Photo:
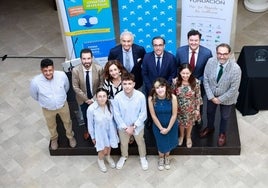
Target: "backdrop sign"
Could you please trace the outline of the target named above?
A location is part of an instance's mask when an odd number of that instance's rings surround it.
[[[68,50],[67,59],[72,59],[79,58],[81,49],[85,48],[89,48],[93,51],[93,55],[100,64],[106,63],[110,48],[115,47],[115,40],[111,4],[109,0],[58,0],[57,3],[60,17],[62,21],[64,38]]]
[[[199,31],[202,35],[201,44],[205,46],[211,50],[215,55],[215,47],[222,42],[230,44],[231,31],[233,12],[234,5],[234,1],[228,0],[182,0],[181,36],[181,46],[187,44],[187,34],[189,30],[194,29]]]
[[[176,49],[176,18],[177,0],[142,0],[138,1],[132,0],[118,0],[118,4],[120,25],[120,32],[123,32],[125,30],[131,31],[135,36],[135,43],[140,45],[144,47],[147,52],[152,51],[153,49],[151,43],[152,38],[156,36],[162,36],[166,41],[166,50],[175,53]]]

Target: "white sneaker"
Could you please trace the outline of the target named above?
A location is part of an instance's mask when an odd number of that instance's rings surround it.
[[[106,172],[107,170],[106,166],[105,165],[104,160],[97,159],[99,160],[97,160],[98,162],[99,169],[103,172]]]
[[[117,162],[116,167],[118,169],[122,169],[127,158],[125,157],[120,157],[119,161]]]
[[[148,168],[148,163],[146,157],[141,157],[140,159],[141,165],[143,170],[147,170]]]
[[[114,160],[110,157],[112,156],[106,156],[106,160],[109,164],[111,168],[115,168],[115,165],[116,167]]]
[[[164,163],[165,165],[165,169],[168,170],[170,169],[170,161],[169,157],[165,157]]]
[[[164,170],[164,158],[160,157],[162,158],[159,158],[158,164],[158,168],[160,171]]]

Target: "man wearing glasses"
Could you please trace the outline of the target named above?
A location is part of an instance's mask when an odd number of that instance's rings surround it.
[[[226,143],[226,130],[232,107],[237,101],[239,87],[241,78],[241,70],[240,68],[233,58],[230,58],[231,54],[231,48],[228,44],[222,43],[216,47],[217,57],[215,58],[210,58],[208,61],[204,71],[204,86],[208,100],[207,103],[207,127],[199,133],[201,138],[205,137],[214,132],[214,125],[216,109],[219,104],[220,107],[220,116],[221,116],[219,129],[218,146],[224,146]]]
[[[170,84],[172,83],[172,79],[176,77],[177,73],[176,60],[174,55],[166,51],[165,50],[165,39],[159,36],[152,38],[153,51],[145,54],[142,65],[142,75],[144,80],[146,97],[148,97],[148,95],[152,87],[153,82],[157,79],[155,78],[161,77],[165,78]]]

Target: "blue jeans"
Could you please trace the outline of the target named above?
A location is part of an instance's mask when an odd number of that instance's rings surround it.
[[[228,121],[230,117],[232,106],[233,105],[224,105],[220,104],[220,117],[221,115],[220,124],[220,129],[219,134],[225,134]],[[218,105],[213,103],[212,101],[208,100],[207,103],[207,127],[210,129],[214,129],[214,123],[215,119],[216,111]]]

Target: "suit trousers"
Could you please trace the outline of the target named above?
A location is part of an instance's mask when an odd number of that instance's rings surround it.
[[[220,117],[221,115],[220,123],[220,127],[219,134],[223,133],[224,135],[226,132],[227,124],[230,117],[232,106],[233,105],[224,105],[220,104]],[[213,103],[212,101],[208,100],[207,103],[207,124],[209,129],[214,129],[214,124],[215,120],[216,110],[218,105]]]
[[[128,147],[129,143],[130,135],[128,135],[124,130],[120,130],[118,131],[119,133],[120,142],[121,156],[124,157],[128,158]],[[137,144],[140,157],[145,157],[146,155],[146,149],[144,137],[144,129],[142,129],[139,133],[138,135],[133,135],[135,140]]]
[[[43,114],[47,123],[47,126],[51,136],[51,140],[57,139],[58,137],[57,126],[56,117],[57,113],[60,117],[63,123],[64,127],[66,131],[66,137],[70,139],[71,138],[75,135],[74,134],[72,130],[72,120],[71,122],[69,107],[67,101],[65,101],[65,103],[63,107],[59,109],[55,110],[49,110],[45,108],[42,108]]]
[[[84,102],[84,103],[81,104],[80,107],[83,117],[86,128],[88,128],[87,123],[87,110],[89,105],[88,104]]]

